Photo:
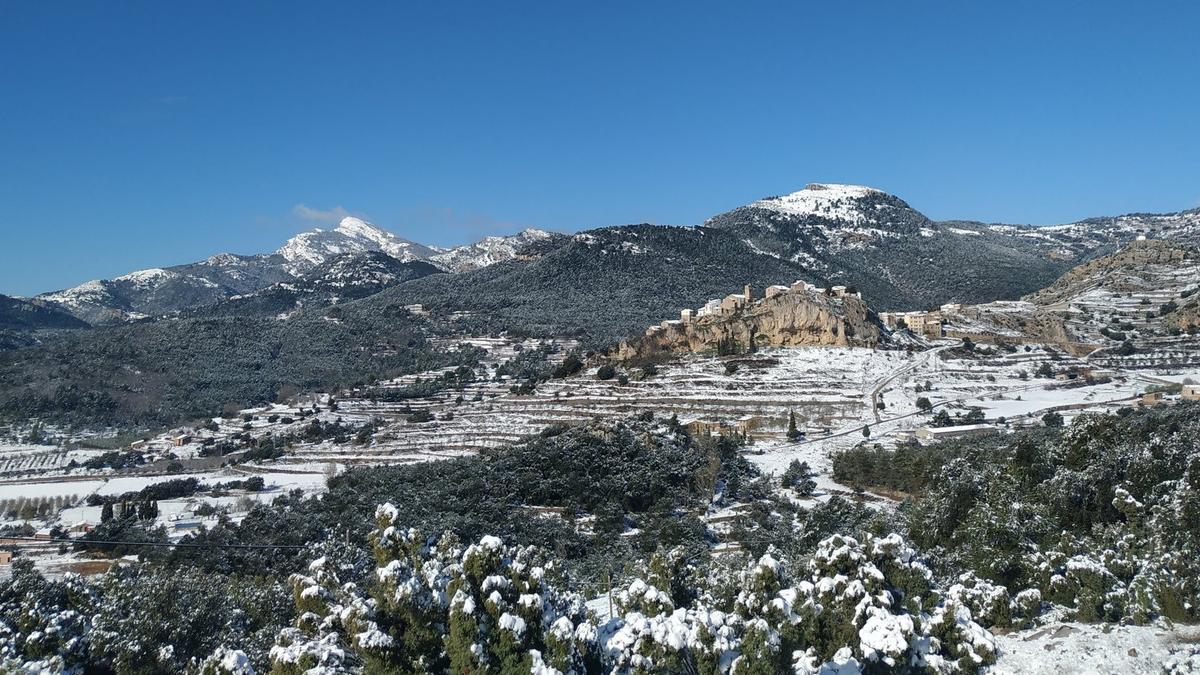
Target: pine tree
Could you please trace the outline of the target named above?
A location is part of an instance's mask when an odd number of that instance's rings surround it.
[[[111,521],[114,516],[113,504],[110,502],[105,502],[102,508],[101,517],[101,522],[104,523]]]
[[[864,438],[869,438],[871,433],[870,430],[869,426],[865,425],[864,426],[862,430],[862,434]]]

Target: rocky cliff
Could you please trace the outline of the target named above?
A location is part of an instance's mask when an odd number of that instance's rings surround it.
[[[643,336],[623,342],[614,354],[616,359],[626,361],[652,358],[663,354],[693,352],[738,353],[766,347],[793,346],[839,346],[874,347],[884,339],[883,329],[864,301],[854,295],[834,295],[810,291],[787,292],[722,313],[703,316],[686,322],[670,321],[650,328]]]

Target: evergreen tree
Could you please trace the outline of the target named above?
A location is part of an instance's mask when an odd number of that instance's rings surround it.
[[[113,503],[106,501],[102,507],[101,518],[101,523],[106,523],[110,521],[114,518],[114,512]]]
[[[781,486],[790,488],[800,496],[811,496],[815,490],[815,483],[812,479],[814,473],[808,464],[799,460],[793,460],[781,478]]]
[[[801,434],[797,427],[794,409],[789,413],[787,432],[787,438],[794,441],[800,438]]]
[[[940,409],[933,417],[930,424],[935,427],[944,427],[953,426],[955,423],[949,414],[945,409]]]

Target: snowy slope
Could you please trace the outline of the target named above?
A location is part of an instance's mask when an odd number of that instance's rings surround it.
[[[103,325],[167,314],[214,302],[238,293],[249,292],[293,277],[282,268],[282,258],[270,255],[244,256],[220,254],[197,263],[166,268],[154,268],[136,271],[113,279],[89,281],[74,287],[40,295],[37,299],[92,324]]]
[[[879,222],[880,216],[877,208],[860,208],[860,202],[869,197],[887,196],[880,190],[864,186],[836,184],[810,184],[802,190],[784,196],[770,197],[751,203],[750,207],[770,210],[785,214],[802,216],[811,215],[858,224],[866,222]]]
[[[497,263],[513,259],[521,249],[531,244],[549,239],[555,235],[539,229],[528,228],[515,235],[507,236],[489,236],[473,244],[457,247],[445,252],[436,254],[430,257],[431,262],[448,271],[455,272],[466,272],[482,268]]]

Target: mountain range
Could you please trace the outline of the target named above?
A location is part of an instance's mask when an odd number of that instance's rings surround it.
[[[708,219],[702,226],[685,228],[644,225],[602,228],[567,237],[532,228],[508,237],[491,237],[449,250],[415,243],[356,217],[345,217],[335,229],[300,233],[271,253],[252,255],[219,254],[193,264],[143,270],[37,296],[43,306],[55,307],[95,326],[181,313],[264,312],[284,313],[298,308],[356,299],[441,271],[467,278],[423,281],[398,294],[413,302],[466,310],[528,304],[527,294],[600,292],[628,296],[654,289],[653,279],[638,281],[613,266],[634,259],[626,256],[579,265],[574,251],[594,240],[615,251],[635,251],[653,230],[655,246],[668,246],[658,261],[637,258],[639,274],[675,274],[690,265],[711,276],[695,287],[673,286],[668,294],[636,299],[658,312],[665,301],[691,306],[717,285],[727,289],[769,274],[853,286],[878,310],[914,309],[949,302],[975,303],[1016,298],[1045,287],[1077,263],[1112,251],[1140,236],[1200,244],[1200,209],[1170,214],[1136,214],[1090,219],[1064,225],[1039,226],[932,220],[896,196],[862,185],[812,184],[792,194],[763,198]],[[382,275],[367,271],[356,281],[345,274],[357,264],[392,266],[379,255],[404,263],[425,262],[428,266]],[[705,233],[738,241],[737,251],[697,251],[690,242]],[[635,288],[612,286],[612,274],[627,279]],[[513,320],[531,318],[526,311],[509,311]],[[484,297],[460,292],[464,287],[484,291]],[[583,280],[580,275],[591,268],[597,277]],[[539,259],[559,249],[563,252],[547,261]],[[621,314],[629,304],[604,310]],[[333,270],[325,267],[339,257],[343,261]],[[770,282],[794,281],[772,275]],[[554,267],[561,260],[575,267]],[[341,278],[319,279],[330,272]]]
[[[399,263],[424,262],[433,268],[414,267],[428,272],[472,270],[513,257],[521,246],[552,237],[550,233],[531,228],[510,237],[489,237],[476,243],[447,250],[414,243],[356,217],[345,217],[334,230],[317,229],[294,236],[274,252],[254,255],[217,254],[201,262],[133,272],[113,279],[89,281],[81,285],[36,296],[42,304],[56,307],[91,325],[107,325],[206,308],[202,313],[211,313],[210,305],[221,305],[233,310],[248,303],[227,301],[263,291],[288,291],[288,284],[300,288],[299,295],[310,295],[315,288],[337,286],[337,278],[317,279],[322,274],[342,275],[344,297],[360,297],[365,291],[419,276],[410,270],[387,281],[378,275],[360,274],[365,286],[357,291],[347,290],[355,281],[342,274],[352,266],[348,261],[357,260],[370,264],[390,266],[377,256],[362,256],[369,253],[382,254]],[[344,260],[339,268],[326,269],[326,265],[339,258]]]
[[[248,256],[222,254],[191,265],[141,271],[28,300],[14,299],[0,326],[0,417],[36,415],[94,423],[165,423],[233,405],[267,401],[283,388],[313,389],[382,378],[459,359],[428,338],[509,333],[579,338],[585,349],[600,349],[713,299],[742,289],[803,280],[821,287],[844,285],[860,292],[870,310],[931,308],[945,302],[981,303],[1018,299],[1046,288],[1075,266],[1097,260],[1060,284],[1093,283],[1091,270],[1123,269],[1141,258],[1125,255],[1117,268],[1102,259],[1141,237],[1193,247],[1200,241],[1200,210],[1161,215],[1137,214],[1042,227],[931,220],[896,197],[872,188],[819,184],[785,196],[762,199],[714,217],[697,227],[623,225],[564,235],[532,231],[445,251],[407,241],[358,219],[346,219],[334,230],[299,234],[275,252]],[[1178,328],[1195,326],[1197,295],[1188,281],[1173,291]],[[1045,315],[1059,337],[1068,338],[1063,320],[1027,301],[1032,319]],[[68,330],[82,319],[98,327],[90,331]]]

